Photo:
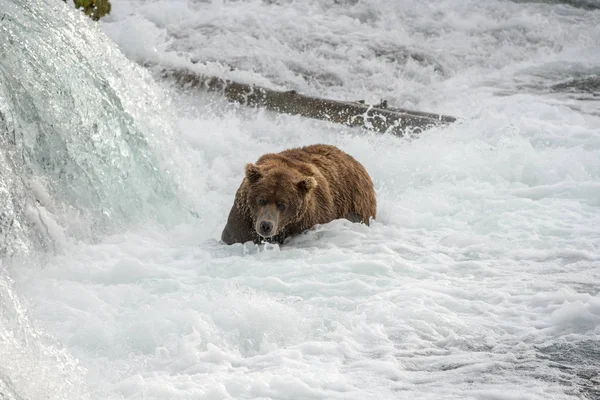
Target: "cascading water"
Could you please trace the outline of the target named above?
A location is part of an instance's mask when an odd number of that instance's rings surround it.
[[[177,188],[153,148],[159,142],[168,147],[170,128],[161,122],[161,106],[148,78],[108,44],[109,40],[84,17],[68,8],[63,2],[0,0],[0,255],[4,258],[54,250],[67,238],[90,240],[101,233],[125,224],[151,217],[155,221],[169,223],[186,217]],[[11,281],[0,269],[0,399],[68,398],[79,399],[88,397],[79,381],[81,374],[76,363],[32,323],[13,290]]]
[[[152,149],[152,138],[157,135],[164,144],[169,138],[169,127],[161,122],[158,116],[153,120],[147,111],[160,105],[143,75],[109,45],[102,34],[77,13],[68,11],[63,2],[34,1],[30,2],[2,0],[0,30],[0,125],[2,152],[0,156],[0,194],[3,206],[0,216],[0,248],[4,253],[29,249],[34,243],[49,246],[65,228],[71,236],[89,235],[113,224],[122,224],[148,217],[170,220],[181,210],[173,180],[167,177]],[[60,224],[67,218],[70,224]],[[82,224],[73,223],[74,218]]]

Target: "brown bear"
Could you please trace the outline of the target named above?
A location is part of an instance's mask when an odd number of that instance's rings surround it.
[[[281,152],[262,155],[255,164],[250,163],[245,165],[245,176],[236,193],[234,203],[230,211],[226,225],[222,233],[221,240],[227,244],[242,243],[249,241],[259,244],[263,241],[283,243],[286,237],[300,233],[318,224],[323,224],[336,219],[344,218],[354,222],[361,222],[369,225],[369,218],[376,218],[376,199],[372,181],[366,170],[356,159],[334,146],[322,144],[315,144],[308,146],[285,150]]]

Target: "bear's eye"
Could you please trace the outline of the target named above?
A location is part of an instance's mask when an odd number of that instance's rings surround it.
[[[258,204],[261,206],[265,206],[267,203],[266,199],[261,198],[259,199],[258,200]]]
[[[283,212],[285,209],[285,204],[281,203],[280,202],[277,206],[278,210]]]

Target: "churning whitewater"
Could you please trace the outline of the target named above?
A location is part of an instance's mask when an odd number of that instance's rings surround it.
[[[554,1],[206,0],[113,0],[112,14],[95,23],[61,0],[0,0],[0,346],[0,399],[600,399],[600,327],[600,4],[594,1]],[[319,142],[333,144],[360,160],[374,180],[378,205],[377,219],[370,227],[341,220],[317,227],[283,245],[224,245],[218,241],[246,164],[266,153]],[[457,116],[459,121],[406,139],[309,119],[234,106],[218,96],[177,88],[159,76],[162,69],[182,68],[263,86],[341,100],[359,100]]]

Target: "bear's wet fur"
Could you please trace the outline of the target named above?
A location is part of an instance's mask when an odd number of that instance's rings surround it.
[[[279,153],[269,153],[262,156],[254,163],[246,164],[244,178],[236,193],[221,240],[227,244],[242,243],[252,241],[257,244],[264,241],[284,243],[285,238],[307,230],[318,224],[324,224],[336,219],[343,218],[368,225],[371,218],[376,219],[376,198],[372,180],[363,165],[351,156],[333,145],[315,144],[307,146],[285,150]]]

